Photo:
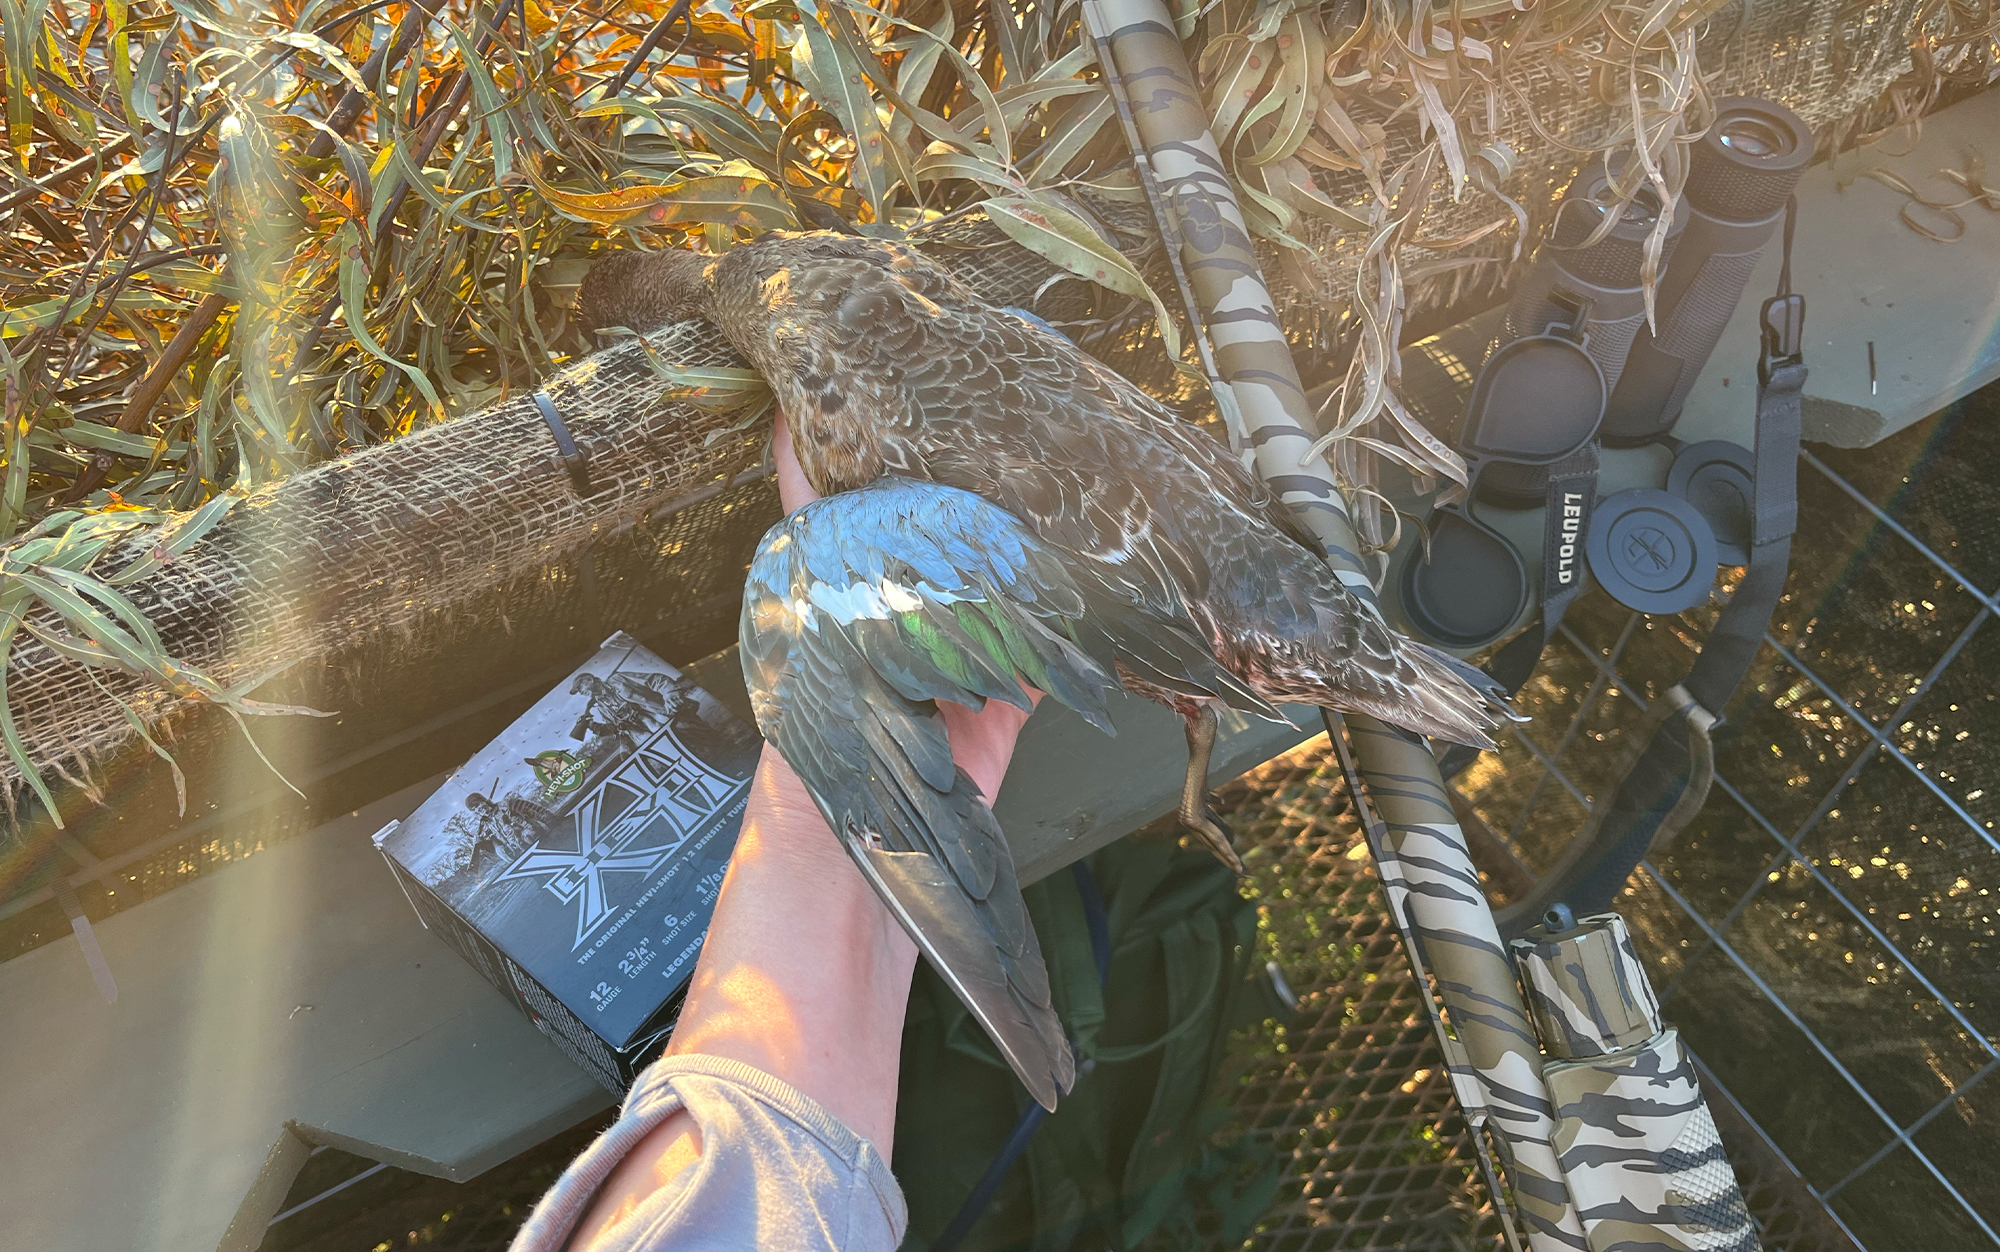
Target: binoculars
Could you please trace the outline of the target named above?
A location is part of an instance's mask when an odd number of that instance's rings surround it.
[[[1540,258],[1508,303],[1499,340],[1479,370],[1457,442],[1471,475],[1467,499],[1432,512],[1426,553],[1405,561],[1397,586],[1404,615],[1416,633],[1449,650],[1476,651],[1503,638],[1525,617],[1539,584],[1547,627],[1589,576],[1622,604],[1647,613],[1675,613],[1704,602],[1720,565],[1748,563],[1754,457],[1750,449],[1726,440],[1680,441],[1672,433],[1691,388],[1722,335],[1814,149],[1811,132],[1792,111],[1773,101],[1732,96],[1718,101],[1716,120],[1693,150],[1689,177],[1666,228],[1651,328],[1646,321],[1642,277],[1647,241],[1658,230],[1664,207],[1648,187],[1621,197],[1610,171],[1579,176],[1560,206]],[[1672,458],[1663,483],[1596,495],[1600,449],[1663,445]],[[1539,578],[1523,520],[1542,508]]]

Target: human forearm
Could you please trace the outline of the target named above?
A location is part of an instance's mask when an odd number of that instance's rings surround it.
[[[819,815],[803,786],[775,750],[768,748],[755,780],[743,828],[670,1055],[698,1052],[744,1061],[793,1085],[888,1154],[891,1142],[901,1029],[917,949],[878,900]]]
[[[798,778],[775,750],[767,747],[752,787],[747,813],[668,1055],[708,1054],[743,1063],[778,1078],[817,1103],[887,1158],[891,1154],[902,1027],[917,950],[874,894],[824,821]],[[589,1250],[603,1232],[702,1158],[700,1134],[692,1117],[681,1111],[647,1134],[608,1177],[568,1246]],[[949,703],[940,706],[955,760],[989,799],[997,792],[1027,712],[991,702],[979,714]],[[813,498],[779,419],[775,449],[781,493],[788,511]]]
[[[917,952],[836,841],[796,776],[768,746],[753,782],[742,829],[718,898],[705,944],[668,1055],[699,1053],[735,1059],[785,1081],[875,1144],[884,1159],[891,1153],[902,1024]],[[702,1144],[693,1119],[683,1111],[650,1133],[607,1180],[569,1247],[585,1251],[609,1228],[699,1159]]]

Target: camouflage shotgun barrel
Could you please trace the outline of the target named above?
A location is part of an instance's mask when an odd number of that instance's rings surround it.
[[[1173,20],[1161,0],[1084,0],[1085,25],[1107,63],[1101,66],[1133,145],[1169,247],[1177,243],[1196,306],[1197,334],[1206,329],[1224,385],[1217,403],[1240,429],[1254,468],[1318,536],[1339,576],[1372,611],[1380,612],[1356,535],[1329,464],[1310,452],[1314,437],[1307,399]],[[1412,961],[1428,960],[1452,1027],[1440,1034],[1467,1119],[1490,1127],[1506,1159],[1517,1211],[1534,1252],[1582,1249],[1587,1244],[1555,1152],[1553,1111],[1542,1076],[1543,1060],[1504,948],[1427,743],[1368,717],[1347,717],[1342,755],[1358,767],[1357,806],[1373,813],[1371,845],[1398,924],[1415,932]]]
[[[1596,1252],[1757,1252],[1759,1243],[1691,1062],[1674,1029],[1661,1026],[1658,1003],[1621,917],[1608,913],[1575,920],[1559,907],[1551,919],[1511,944],[1537,1027],[1551,1058],[1543,1071],[1556,1111],[1558,1152],[1591,1249]]]

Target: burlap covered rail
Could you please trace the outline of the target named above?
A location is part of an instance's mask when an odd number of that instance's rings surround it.
[[[744,365],[718,334],[704,324],[679,324],[596,352],[545,381],[544,390],[587,460],[590,494],[582,497],[530,393],[304,472],[256,491],[183,556],[126,590],[176,658],[229,685],[273,674],[257,697],[313,705],[391,727],[596,642],[595,632],[700,617],[706,643],[733,618],[750,546],[776,516],[776,500],[760,461],[768,425],[732,431],[735,419],[674,398],[646,354],[682,365]],[[182,744],[228,731],[228,721],[133,677],[88,668],[23,635],[11,658],[9,692],[25,748],[52,783],[68,779],[69,801],[102,800],[107,761],[124,754],[141,765],[151,758],[113,699],[122,698],[150,723],[170,721]],[[982,220],[961,218],[926,233],[927,245],[963,269],[985,295],[1005,304],[1026,301],[1056,271],[1036,256],[1008,245]],[[4,767],[10,813],[33,822],[24,780],[10,763]],[[115,569],[144,551],[136,537],[101,557],[99,569]],[[1078,314],[1088,302],[1078,291],[1054,304]]]
[[[256,490],[187,554],[131,588],[131,597],[154,624],[173,655],[227,684],[275,671],[285,693],[338,701],[341,683],[311,680],[330,666],[422,666],[452,645],[453,623],[468,614],[520,612],[526,627],[539,617],[518,595],[523,578],[542,579],[596,540],[725,483],[755,461],[756,445],[739,435],[710,439],[726,422],[690,404],[662,402],[667,388],[632,341],[590,356],[550,380],[546,387],[587,459],[593,494],[579,497],[538,407],[527,394]],[[125,676],[105,678],[25,637],[13,655],[11,693],[25,748],[37,763],[71,774],[123,745],[132,733],[112,698],[120,695],[150,721],[169,713],[177,698]],[[734,355],[706,326],[683,325],[653,335],[655,350],[675,360],[723,362]],[[551,596],[573,601],[583,593],[572,572],[549,577]],[[104,569],[140,555],[142,539],[104,557]]]

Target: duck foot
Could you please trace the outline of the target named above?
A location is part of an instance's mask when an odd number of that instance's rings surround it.
[[[1212,704],[1204,704],[1197,715],[1185,719],[1189,760],[1178,817],[1182,825],[1230,871],[1241,878],[1246,872],[1245,865],[1234,847],[1228,830],[1209,802],[1208,775],[1211,757],[1220,722],[1220,711]]]

